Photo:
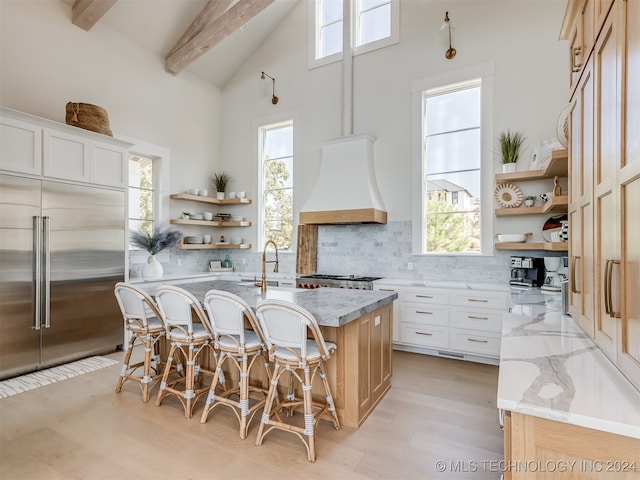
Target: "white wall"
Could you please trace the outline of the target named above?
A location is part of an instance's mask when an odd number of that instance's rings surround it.
[[[211,186],[210,176],[219,167],[220,125],[220,93],[217,88],[185,72],[175,77],[165,72],[163,59],[141,49],[99,22],[88,32],[71,24],[71,7],[59,1],[3,1],[0,6],[0,105],[64,123],[65,106],[68,101],[94,103],[107,109],[114,136],[123,135],[166,147],[171,151],[171,193],[182,191],[192,186],[206,188]],[[181,206],[176,204],[171,215],[176,216]],[[164,212],[166,221],[170,212]]]
[[[356,57],[354,61],[354,133],[370,133],[378,138],[375,147],[375,163],[379,185],[391,222],[411,220],[411,197],[411,81],[449,71],[489,62],[495,65],[494,134],[508,128],[523,131],[527,140],[519,169],[528,169],[531,149],[541,140],[554,137],[556,120],[568,97],[568,73],[566,43],[557,40],[566,2],[557,0],[449,1],[401,0],[400,44]],[[294,170],[296,193],[296,213],[306,199],[319,171],[321,142],[341,135],[342,63],[337,63],[309,70],[307,66],[307,10],[314,0],[302,0],[268,40],[261,45],[223,90],[222,109],[222,156],[225,167],[237,177],[243,172],[253,172],[252,187],[242,186],[245,190],[255,192],[257,188],[254,125],[262,119],[296,117],[297,146]],[[537,220],[501,219],[495,221],[495,231],[529,231],[537,227]],[[447,10],[454,30],[452,44],[459,52],[452,61],[443,57],[448,45],[447,33],[439,31]],[[259,79],[262,70],[276,78],[276,93],[281,100],[275,106],[270,103],[271,82]],[[501,168],[496,155],[494,168]]]

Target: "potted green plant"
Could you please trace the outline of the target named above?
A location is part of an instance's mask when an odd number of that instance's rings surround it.
[[[516,171],[516,163],[519,157],[520,149],[525,139],[525,137],[519,132],[511,132],[509,129],[500,134],[499,141],[503,167],[503,173],[510,173]]]
[[[526,207],[533,207],[535,203],[536,197],[537,196],[526,196],[524,200],[524,203]]]
[[[132,231],[130,234],[130,240],[131,244],[147,251],[149,255],[147,262],[142,269],[142,276],[147,279],[154,278],[161,278],[163,274],[163,268],[159,261],[156,259],[155,255],[164,249],[176,246],[182,240],[182,233],[178,231],[163,228],[156,225],[152,231]]]
[[[182,214],[182,218],[187,220],[189,219],[191,214],[190,213],[189,211],[183,211]]]
[[[231,179],[231,176],[223,171],[223,172],[214,174],[213,179],[217,194],[216,199],[224,199],[224,194],[226,190],[227,186]]]

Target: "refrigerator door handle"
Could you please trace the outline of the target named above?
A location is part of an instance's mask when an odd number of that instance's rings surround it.
[[[33,330],[40,330],[42,325],[41,318],[41,307],[42,268],[42,217],[38,216],[33,216],[33,239],[34,261],[34,304],[34,322],[32,326]]]
[[[50,273],[51,269],[50,254],[50,216],[43,216],[43,238],[44,270],[44,324],[44,328],[51,328],[50,319],[50,300],[51,296],[50,287]]]

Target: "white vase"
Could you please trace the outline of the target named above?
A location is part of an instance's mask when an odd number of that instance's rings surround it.
[[[154,255],[149,255],[146,263],[142,269],[142,274],[143,278],[148,279],[154,279],[161,278],[163,274],[163,268],[161,264]]]
[[[503,163],[502,165],[502,169],[503,173],[512,173],[516,172],[516,163],[514,162],[512,163]]]

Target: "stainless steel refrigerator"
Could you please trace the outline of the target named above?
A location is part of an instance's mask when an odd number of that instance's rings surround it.
[[[123,322],[113,291],[115,283],[124,279],[125,259],[125,192],[116,190],[8,175],[0,175],[0,378],[6,378],[92,355],[116,350],[123,342]]]

